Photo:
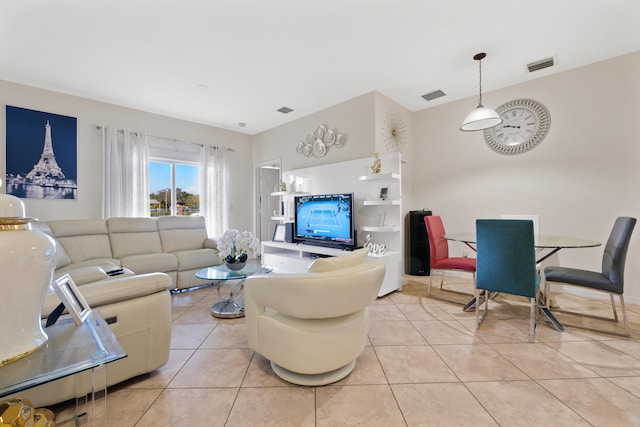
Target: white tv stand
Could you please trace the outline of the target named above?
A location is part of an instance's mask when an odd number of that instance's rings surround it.
[[[278,273],[300,273],[305,272],[311,263],[320,256],[342,256],[351,253],[351,251],[334,248],[319,246],[297,243],[289,243],[269,241],[262,241],[262,262],[271,266]],[[387,252],[382,255],[369,255],[369,258],[373,258],[378,259],[384,262],[386,269],[385,278],[378,296],[382,296],[394,291],[402,289],[401,274],[401,258],[399,252]]]

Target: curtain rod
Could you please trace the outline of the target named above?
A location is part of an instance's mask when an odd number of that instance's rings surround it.
[[[148,136],[154,138],[161,139],[169,141],[176,142],[186,143],[194,145],[201,147],[205,145],[203,144],[188,141],[178,140],[173,138],[169,138],[160,136],[152,135],[149,134]],[[210,146],[217,149],[224,148],[228,151],[235,152],[236,150],[232,148],[215,146]],[[104,127],[100,125],[95,124],[94,127],[95,129],[100,130]],[[137,136],[138,132],[134,131],[129,131]],[[118,130],[120,132],[124,132],[123,128]]]

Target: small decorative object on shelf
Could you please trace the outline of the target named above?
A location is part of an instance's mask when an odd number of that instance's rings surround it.
[[[366,235],[364,248],[365,247],[369,248],[369,253],[373,255],[383,255],[386,251],[386,245],[381,243],[373,243],[371,240],[371,236],[368,234]]]
[[[239,270],[245,267],[249,254],[253,257],[259,255],[260,247],[259,240],[252,235],[249,231],[240,232],[237,230],[233,229],[225,232],[219,242],[219,247],[220,255],[227,267],[231,270]]]
[[[283,192],[285,192],[287,191],[287,187],[285,182],[281,180],[279,186],[279,190]]]
[[[379,157],[379,153],[375,153],[374,157],[374,161],[371,167],[370,168],[372,173],[374,174],[378,174],[381,172],[382,168],[382,163],[380,158]]]
[[[388,187],[382,187],[380,193],[380,199],[382,200],[386,200],[388,196]]]

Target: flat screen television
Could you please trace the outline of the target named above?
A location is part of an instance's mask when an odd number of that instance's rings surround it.
[[[343,249],[352,250],[355,245],[355,239],[353,219],[353,213],[354,197],[353,193],[342,193],[338,194],[327,194],[296,196],[294,200],[295,209],[294,216],[294,238],[296,242],[321,246],[333,247]]]

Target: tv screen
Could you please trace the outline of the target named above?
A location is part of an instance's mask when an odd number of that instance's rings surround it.
[[[355,244],[353,221],[353,193],[344,193],[340,194],[331,194],[296,196],[294,200],[295,206],[294,222],[295,240],[304,243],[336,247],[344,249],[352,249]]]

